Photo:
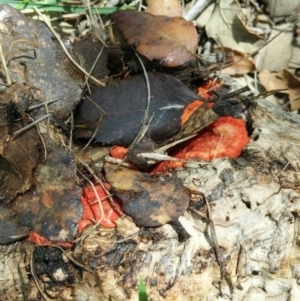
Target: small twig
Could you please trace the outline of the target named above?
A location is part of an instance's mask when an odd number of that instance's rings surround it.
[[[147,91],[147,100],[146,107],[143,120],[143,123],[139,133],[138,134],[136,138],[132,144],[136,143],[137,142],[142,139],[145,134],[145,132],[144,128],[148,127],[149,123],[149,113],[151,98],[151,92],[149,78],[145,67],[140,57],[136,51],[135,54],[139,61],[143,70],[144,76],[145,76]]]
[[[98,220],[96,222],[90,230],[89,232],[84,235],[80,236],[79,238],[75,240],[75,242],[79,241],[83,241],[87,237],[99,226],[102,221],[104,217],[103,207],[101,201],[101,200],[97,191],[94,185],[83,173],[78,170],[78,171],[85,180],[89,182],[89,183],[93,189],[95,195],[99,205],[101,216],[102,217]]]
[[[43,137],[39,127],[37,125],[36,127],[37,131],[41,140],[42,144],[44,148],[44,156],[46,160],[47,157],[47,149],[46,144]],[[34,121],[34,119],[33,118],[29,116],[29,118],[30,118],[33,123]]]
[[[206,162],[204,163],[196,161],[188,160],[183,159],[170,156],[163,154],[161,154],[154,152],[150,153],[140,153],[136,156],[139,157],[141,157],[146,159],[158,161],[173,161],[189,163],[196,163],[202,165],[206,165],[211,164],[210,162]]]
[[[11,85],[11,82],[8,70],[6,64],[5,58],[3,54],[2,46],[0,43],[0,55],[1,63],[3,68],[4,74],[7,84],[7,85]],[[1,84],[4,85],[6,84]]]
[[[198,16],[206,7],[212,3],[212,0],[195,0],[197,1],[192,1],[192,3],[189,10],[185,13],[183,17],[187,20],[191,21],[195,20]]]
[[[69,146],[69,150],[71,153],[72,149],[73,133],[74,121],[74,115],[72,111],[71,110],[70,120],[71,124],[70,129]]]
[[[59,249],[72,263],[81,268],[89,272],[94,274],[95,272],[84,265],[80,264],[78,261],[73,258],[73,256],[69,255],[64,249],[59,246],[55,245],[50,245],[53,247],[55,247]]]
[[[217,146],[214,154],[212,159],[213,161],[216,157],[220,148],[221,143],[223,138],[223,134],[222,133],[218,142],[218,145]]]
[[[50,101],[41,103],[34,105],[28,107],[26,111],[31,111],[42,107],[50,104],[55,102],[59,100],[59,98],[51,100]]]
[[[287,168],[290,163],[291,162],[287,162],[285,166],[274,176],[274,180],[275,179]]]
[[[218,263],[220,267],[221,277],[225,279],[228,285],[231,294],[233,293],[233,289],[232,284],[230,280],[227,276],[224,265],[223,260],[220,256],[220,250],[218,242],[214,225],[212,218],[211,209],[209,205],[208,201],[206,197],[204,197],[205,202],[206,204],[208,216],[209,226],[210,226],[212,239],[214,243],[215,247],[216,257]]]
[[[44,17],[38,9],[39,8],[34,7],[35,11],[37,12],[40,17],[48,27],[58,41],[60,45],[64,51],[66,55],[75,66],[82,72],[87,76],[89,76],[88,72],[77,63],[72,57],[69,53],[59,36],[49,23]],[[102,86],[105,86],[105,84],[94,77],[90,75],[90,78],[96,83]]]
[[[247,92],[245,91],[250,91],[250,88],[247,86],[245,86],[236,90],[220,96],[216,99],[214,99],[214,101],[227,99],[230,98],[240,95],[242,93]]]
[[[37,44],[30,40],[25,38],[21,38],[21,39],[14,40],[11,44],[8,50],[5,55],[6,60],[7,59],[12,49],[16,43],[18,43],[23,42],[21,43],[26,43],[34,47],[34,48],[38,48],[38,44]]]
[[[14,137],[26,131],[34,126],[45,119],[51,116],[51,114],[49,113],[45,115],[36,120],[19,130],[15,132],[14,132],[12,136],[14,136]]]
[[[125,162],[124,163],[122,159],[118,159],[110,156],[108,154],[105,158],[105,161],[116,164],[120,165],[118,166],[132,167],[131,165]]]
[[[81,150],[80,152],[82,153],[86,150],[93,140],[97,133],[99,129],[100,129],[102,116],[100,114],[100,117],[98,121],[97,120],[97,125],[92,135],[88,141],[85,145]]]
[[[106,115],[107,114],[94,100],[88,96],[85,96],[86,98],[87,99],[94,105],[104,114]]]
[[[232,284],[226,273],[225,268],[223,261],[220,256],[220,250],[218,242],[214,225],[212,218],[211,210],[208,202],[205,196],[204,195],[204,200],[206,204],[207,212],[207,216],[201,212],[191,206],[189,209],[207,221],[211,231],[211,238],[214,244],[214,246],[217,262],[219,264],[221,275],[221,277],[225,279],[225,280],[228,285],[231,294],[233,293],[233,289]]]
[[[110,204],[112,204],[114,208],[120,216],[124,215],[122,213],[116,205],[110,193],[106,187],[103,183],[103,181],[99,178],[91,167],[80,159],[79,157],[75,155],[74,157],[85,167],[94,179],[101,187],[104,191],[108,197],[110,202]]]
[[[104,45],[103,45],[101,50],[97,56],[97,59],[96,57],[95,61],[92,66],[90,71],[89,72],[87,77],[86,75],[86,79],[84,83],[83,87],[85,87],[89,79],[90,78],[93,71],[103,51],[104,47]]]

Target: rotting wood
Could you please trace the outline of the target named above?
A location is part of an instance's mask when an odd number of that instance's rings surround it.
[[[207,221],[192,212],[187,211],[179,220],[191,237],[186,241],[179,244],[177,235],[170,225],[142,230],[136,236],[137,228],[128,217],[119,220],[117,229],[108,229],[100,228],[92,232],[73,252],[73,257],[84,265],[95,270],[97,276],[84,272],[76,278],[72,291],[74,297],[67,299],[61,295],[62,300],[92,300],[88,298],[96,297],[100,300],[136,300],[138,280],[141,276],[147,287],[148,297],[154,300],[204,300],[208,297],[212,300],[217,300],[221,293],[223,298],[230,300],[277,298],[281,300],[294,300],[299,293],[298,281],[300,266],[299,232],[300,194],[300,143],[300,123],[296,116],[282,111],[264,100],[259,100],[250,110],[253,126],[252,140],[238,159],[214,159],[210,165],[199,166],[195,163],[187,163],[185,168],[177,171],[177,176],[183,180],[186,186],[197,192],[203,193],[209,199],[220,252],[225,264],[225,271],[233,286],[233,292],[231,296],[227,283],[221,280],[219,267],[217,263]],[[8,279],[2,282],[3,290],[14,287],[13,294],[17,289],[19,299],[40,300],[36,289],[29,294],[24,288],[24,280],[29,287],[33,287],[32,278],[25,272],[26,264],[19,248],[2,257],[2,262],[9,262],[9,269],[1,270],[0,279]],[[27,249],[28,254],[27,242],[22,242],[21,247]],[[130,238],[117,241],[117,237]]]

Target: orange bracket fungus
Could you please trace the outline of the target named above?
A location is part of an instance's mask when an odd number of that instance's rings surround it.
[[[238,119],[229,116],[227,117],[221,117],[215,122],[200,132],[196,137],[184,142],[178,146],[171,152],[171,156],[183,160],[187,160],[199,158],[206,161],[209,161],[215,158],[227,157],[234,158],[240,156],[242,149],[250,142],[246,128],[246,124],[244,120]],[[165,161],[160,164],[153,169],[153,172],[162,172],[169,168],[178,168],[183,166],[184,161],[171,162]]]
[[[83,195],[81,199],[83,205],[84,211],[83,216],[81,220],[78,225],[78,231],[82,232],[84,228],[97,222],[101,225],[105,227],[111,228],[116,227],[115,220],[119,218],[120,216],[115,207],[113,207],[108,198],[107,195],[100,185],[95,185],[96,194],[92,186],[88,186],[84,188]],[[122,211],[120,204],[116,199],[115,204],[118,208],[118,212]],[[98,194],[99,200],[98,202],[96,193]]]

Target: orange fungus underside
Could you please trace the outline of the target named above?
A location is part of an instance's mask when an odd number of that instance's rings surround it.
[[[81,199],[84,209],[84,213],[82,219],[78,225],[78,230],[80,234],[86,226],[92,225],[99,221],[102,226],[110,228],[116,227],[115,220],[119,218],[120,216],[116,209],[111,205],[109,200],[105,192],[100,185],[96,185],[95,188],[99,197],[101,204],[99,204],[98,200],[93,187],[89,186],[85,187],[83,191],[83,195]],[[118,200],[114,199],[115,203],[118,208],[121,213],[122,211],[121,206]]]

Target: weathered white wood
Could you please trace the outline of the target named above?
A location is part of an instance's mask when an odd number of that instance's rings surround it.
[[[300,292],[300,233],[300,121],[298,116],[284,112],[262,99],[250,109],[253,130],[250,143],[244,150],[242,156],[236,159],[215,159],[209,165],[187,164],[184,169],[177,171],[177,176],[183,180],[186,186],[196,192],[204,194],[210,202],[211,212],[220,249],[220,257],[224,261],[226,273],[232,283],[233,289],[232,294],[225,280],[221,278],[210,229],[206,220],[194,213],[187,211],[179,220],[191,236],[186,242],[179,242],[176,233],[170,225],[146,231],[141,235],[137,235],[138,229],[129,217],[118,221],[118,229],[96,229],[81,243],[77,245],[72,255],[85,266],[95,269],[97,278],[83,270],[83,280],[79,275],[73,288],[73,299],[63,298],[59,300],[117,300],[138,300],[137,285],[140,276],[145,281],[150,300],[180,300],[184,301],[195,300],[231,300],[235,301],[254,300],[299,300]],[[15,282],[2,282],[4,286],[14,286],[19,292],[25,280],[15,276],[22,271],[28,284],[32,284],[32,279],[24,272],[25,264],[20,268],[20,254],[10,255],[10,274]],[[7,278],[7,268],[1,268],[0,279]],[[39,300],[32,297],[25,300]]]

